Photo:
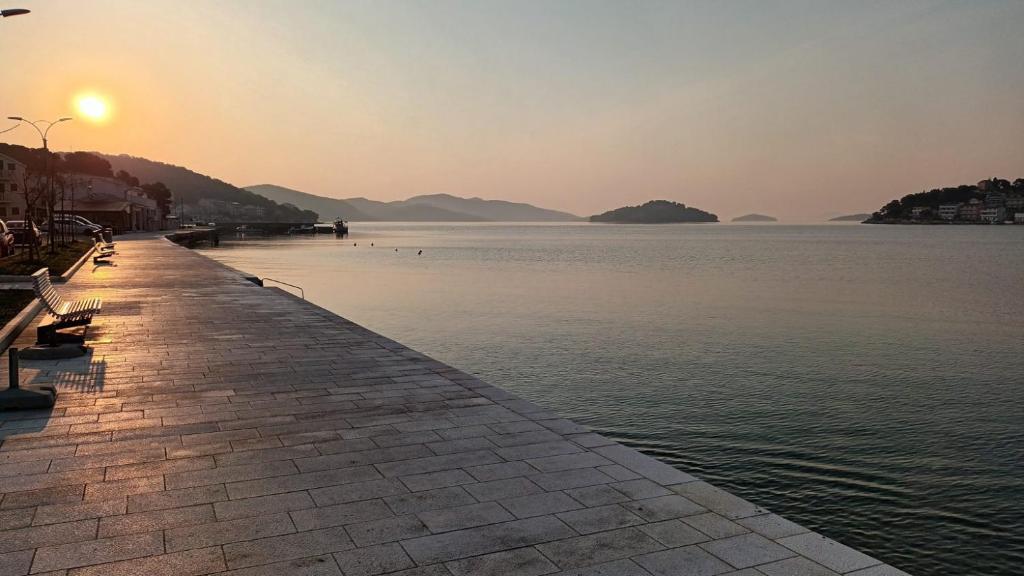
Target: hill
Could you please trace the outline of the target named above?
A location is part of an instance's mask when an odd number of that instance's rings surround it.
[[[183,167],[126,155],[111,155],[95,153],[110,162],[114,171],[124,170],[144,182],[163,182],[173,193],[176,201],[184,201],[186,218],[191,217],[222,221],[250,221],[311,222],[316,221],[318,217],[314,211],[306,211],[291,205],[279,203],[265,197],[232,185],[215,178],[198,173]]]
[[[371,220],[368,216],[359,210],[352,204],[344,200],[323,197],[275,185],[265,184],[264,185],[248,186],[243,189],[279,203],[288,203],[307,210],[311,210],[319,214],[325,220],[341,217],[346,220]]]
[[[640,206],[623,207],[590,217],[590,222],[659,224],[664,223],[697,223],[718,222],[718,217],[713,214],[675,202],[663,200],[652,200]]]
[[[870,218],[871,218],[871,214],[863,213],[844,215],[832,218],[827,221],[831,222],[862,222]]]
[[[1003,222],[1007,215],[1024,208],[1024,178],[1018,178],[1013,181],[993,177],[973,185],[965,184],[954,187],[939,188],[906,195],[899,199],[892,200],[870,216],[865,223],[907,224],[912,223],[963,223],[970,224]]]
[[[274,185],[263,184],[245,188],[277,202],[288,202],[302,208],[316,211],[325,217],[339,216],[356,221],[525,221],[531,222],[550,221],[573,221],[581,219],[571,214],[540,208],[527,204],[477,198],[462,198],[446,194],[416,196],[403,201],[383,202],[360,198],[337,199],[314,195]]]
[[[779,221],[774,217],[760,214],[753,213],[742,216],[736,217],[731,220],[733,222],[775,222]]]

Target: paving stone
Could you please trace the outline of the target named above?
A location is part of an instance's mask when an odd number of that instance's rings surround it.
[[[21,509],[0,510],[0,531],[8,530],[30,526],[33,522],[33,517],[35,510],[31,508],[19,508]]]
[[[453,508],[447,507],[442,509],[420,512],[418,516],[431,532],[438,533],[469,528],[479,526],[514,520],[513,516],[504,508],[496,503],[488,502],[487,503],[473,504]]]
[[[22,576],[29,573],[29,570],[32,563],[34,553],[33,550],[18,551],[0,554],[0,576]]]
[[[581,504],[563,492],[548,492],[500,500],[500,504],[518,518],[524,518],[558,513],[582,508]]]
[[[220,484],[278,476],[298,474],[298,470],[292,462],[288,461],[281,462],[271,462],[248,465],[217,467],[213,469],[166,474],[165,478],[167,489],[171,490],[205,485]]]
[[[393,515],[390,509],[383,501],[376,499],[335,505],[312,508],[297,511],[290,513],[297,530],[302,531],[337,526],[388,517]]]
[[[610,505],[567,512],[557,514],[557,517],[570,526],[580,534],[584,534],[641,524],[645,521],[618,505]]]
[[[622,506],[641,517],[649,521],[658,521],[683,517],[705,512],[704,508],[678,495],[669,495],[623,503]]]
[[[806,533],[778,539],[778,543],[836,572],[844,573],[869,567],[880,563],[880,562],[862,553],[816,533]]]
[[[598,485],[566,490],[567,494],[587,506],[591,507],[630,501],[629,498],[609,485]]]
[[[542,489],[525,477],[513,478],[483,482],[463,487],[479,501],[487,501],[535,494],[543,492]]]
[[[85,484],[61,486],[11,493],[6,494],[0,504],[0,509],[12,509],[51,504],[80,502],[83,498],[85,490]]]
[[[114,498],[121,496],[164,491],[164,476],[152,476],[86,484],[84,500],[101,500]]]
[[[244,499],[218,502],[213,505],[217,520],[228,520],[284,512],[290,512],[314,507],[315,503],[307,492],[293,492],[288,493]]]
[[[686,517],[681,520],[683,522],[707,535],[713,539],[727,538],[749,532],[748,529],[736,523],[732,522],[717,514],[713,513],[706,513]]]
[[[598,466],[597,469],[603,473],[617,480],[624,481],[638,479],[642,477],[640,475],[620,465],[612,464],[613,465]]]
[[[648,572],[635,563],[630,560],[619,560],[580,568],[575,568],[555,573],[551,576],[652,576]]]
[[[131,495],[128,496],[128,512],[139,512],[153,510],[158,510],[210,503],[227,500],[227,491],[223,485],[212,485],[193,488]]]
[[[165,531],[165,544],[167,552],[171,552],[268,537],[294,532],[295,529],[287,513],[218,522],[173,529]]]
[[[36,510],[35,517],[31,522],[36,525],[50,524],[122,514],[126,512],[127,505],[126,498],[122,497],[116,499],[97,501],[41,506]]]
[[[406,476],[472,466],[498,463],[502,460],[491,451],[477,451],[454,454],[413,459],[404,461],[376,464],[376,468],[386,477]]]
[[[412,492],[468,484],[476,482],[474,478],[464,471],[465,470],[457,469],[402,477],[400,479]]]
[[[641,566],[656,576],[711,576],[732,571],[732,567],[696,546],[688,546],[639,556],[633,559]]]
[[[100,519],[98,536],[102,538],[174,528],[212,522],[216,520],[212,506],[206,504],[190,507],[151,511],[104,517]]]
[[[662,545],[634,527],[631,527],[583,536],[569,538],[536,546],[545,556],[562,568],[576,568],[599,564],[630,557],[662,549]]]
[[[533,474],[539,472],[527,463],[520,461],[508,462],[479,466],[468,467],[465,470],[477,480],[483,482]]]
[[[371,499],[406,493],[409,491],[405,484],[396,478],[387,478],[320,488],[308,491],[318,506],[324,506]]]
[[[430,443],[426,445],[430,450],[439,455],[491,449],[498,447],[485,437],[473,437]]]
[[[799,557],[794,557],[783,560],[764,564],[757,566],[757,570],[767,576],[839,576],[837,573],[830,570],[805,558]]]
[[[366,481],[379,478],[380,474],[371,466],[364,466],[308,473],[231,483],[226,486],[231,499],[237,499],[319,488]]]
[[[453,560],[570,537],[575,534],[570,528],[553,516],[545,516],[432,535],[403,541],[402,545],[413,560],[422,565]]]
[[[217,576],[279,576],[283,575],[294,576],[342,576],[340,571],[332,556],[327,555],[291,560],[258,566],[233,570],[221,573]]]
[[[32,572],[42,572],[118,561],[159,554],[163,553],[163,535],[157,531],[143,534],[123,536],[44,547],[37,549],[32,565]]]
[[[690,482],[669,487],[671,490],[702,506],[727,518],[733,520],[766,513],[764,510],[743,499],[704,482]]]
[[[164,475],[210,469],[214,468],[215,462],[213,457],[183,458],[138,464],[107,467],[105,480],[107,481],[164,474]]]
[[[429,457],[433,452],[421,445],[409,445],[387,448],[380,448],[356,452],[349,452],[311,458],[300,459],[295,461],[300,470],[304,472],[344,468],[363,465],[402,461],[420,457]]]
[[[358,523],[347,526],[348,533],[354,542],[360,547],[397,541],[426,535],[431,533],[420,519],[414,515],[402,516],[373,521]]]
[[[517,460],[525,460],[565,454],[584,452],[583,449],[576,445],[566,441],[562,440],[556,435],[557,440],[541,443],[521,445],[497,449],[493,451],[506,460],[512,461]],[[501,444],[498,438],[492,437],[497,444]]]
[[[558,571],[557,567],[536,550],[532,548],[521,548],[513,550],[498,552],[447,563],[446,566],[453,576],[537,576]]]
[[[661,484],[667,485],[695,481],[694,477],[666,464],[627,447],[617,444],[594,448],[593,451],[643,476]]]
[[[333,554],[334,558],[341,570],[345,576],[373,576],[413,567],[414,563],[408,556],[400,545],[396,543],[392,543],[355,549]]]
[[[798,534],[809,532],[809,530],[795,523],[774,514],[763,514],[760,515],[737,519],[736,523],[764,536],[770,539],[777,539]]]
[[[198,576],[220,572],[226,569],[220,547],[212,547],[167,554],[163,554],[136,559],[72,569],[67,576]]]
[[[640,530],[657,540],[669,548],[691,545],[709,540],[707,535],[684,523],[680,520],[667,520],[647,524],[639,527]]]
[[[22,528],[5,531],[0,539],[0,553],[9,552],[90,540],[95,537],[98,521],[93,519],[66,523]]]
[[[548,491],[564,490],[613,482],[612,478],[593,468],[585,468],[539,474],[528,477],[534,482]]]
[[[442,508],[450,508],[473,503],[477,501],[462,487],[450,487],[385,497],[384,500],[396,515],[401,515]]]
[[[751,533],[712,541],[699,545],[704,549],[720,559],[724,560],[736,568],[745,568],[767,563],[790,557],[795,555],[792,551],[771,541],[757,534]]]
[[[614,488],[630,498],[636,500],[668,495],[673,494],[670,490],[647,479],[637,479],[633,480],[618,482],[611,485]]]
[[[355,547],[342,526],[329,528],[223,545],[224,557],[230,569],[273,563],[284,560],[298,559],[347,550]]]

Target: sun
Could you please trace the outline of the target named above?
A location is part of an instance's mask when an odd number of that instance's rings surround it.
[[[79,113],[83,116],[91,120],[98,121],[104,120],[109,114],[109,107],[107,103],[103,98],[93,95],[85,95],[79,97],[76,102],[76,106]]]

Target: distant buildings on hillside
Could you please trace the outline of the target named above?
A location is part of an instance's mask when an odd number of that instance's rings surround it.
[[[978,224],[1024,224],[1024,179],[1017,179],[1011,184],[1008,180],[993,179],[980,181],[976,185],[939,189],[906,196],[899,200],[894,200],[872,215],[868,221],[875,223],[955,223]]]

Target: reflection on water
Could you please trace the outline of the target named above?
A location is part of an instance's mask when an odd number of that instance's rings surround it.
[[[919,574],[1015,574],[1024,563],[1024,460],[1024,227],[464,225],[356,223],[348,240],[330,237],[248,239],[205,252],[237,268],[301,285],[311,300],[357,322],[660,457],[765,506],[904,569]]]

